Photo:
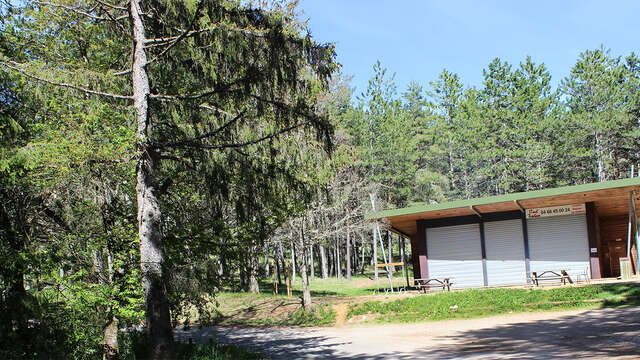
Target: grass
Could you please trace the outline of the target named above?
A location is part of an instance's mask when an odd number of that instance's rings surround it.
[[[576,308],[596,308],[607,307],[636,306],[640,305],[640,284],[608,284],[577,287],[565,287],[546,290],[532,289],[479,289],[451,292],[441,292],[433,295],[405,298],[390,302],[372,301],[352,305],[347,316],[349,318],[360,315],[374,315],[368,318],[380,323],[395,322],[401,323],[482,317],[507,313]]]
[[[267,359],[259,353],[250,351],[239,346],[228,344],[218,344],[211,342],[207,344],[192,344],[177,342],[174,349],[175,353],[175,358],[179,360],[215,360],[238,359],[246,359],[250,360]],[[146,334],[136,331],[122,332],[119,336],[121,347],[120,358],[124,360],[150,359],[149,346]]]
[[[215,360],[238,359],[267,359],[259,353],[249,351],[239,346],[224,344],[226,345],[214,344],[194,344],[176,343],[176,359],[181,360]]]
[[[219,324],[224,325],[277,326],[325,326],[334,324],[336,315],[331,305],[346,298],[350,300],[362,296],[371,296],[376,288],[376,282],[367,276],[356,276],[350,280],[333,278],[325,279],[317,278],[309,284],[314,305],[313,311],[308,313],[302,310],[302,293],[300,279],[292,285],[292,297],[286,297],[286,286],[279,286],[279,294],[273,294],[272,282],[264,281],[260,283],[261,294],[225,291],[218,293],[213,303],[215,317],[207,321],[194,315],[191,321],[197,322],[203,325]],[[393,278],[395,287],[404,284],[402,277]],[[388,283],[386,279],[380,279],[380,286],[384,287]]]
[[[371,295],[378,287],[371,274],[370,276],[352,276],[351,281],[343,277],[339,279],[333,277],[326,279],[317,278],[313,281],[310,281],[310,289],[312,297],[349,296],[362,296]],[[298,277],[296,282],[292,284],[292,288],[293,296],[302,297],[302,287],[300,279]],[[405,282],[399,270],[392,279],[394,287],[404,286]],[[264,281],[260,285],[261,293],[273,293],[272,282]],[[381,272],[379,283],[379,288],[382,289],[389,286],[388,280]],[[279,294],[286,294],[286,286],[278,286]]]

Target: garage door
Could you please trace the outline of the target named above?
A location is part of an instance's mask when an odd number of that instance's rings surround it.
[[[479,228],[479,224],[470,224],[466,225],[462,225],[432,228],[428,228],[426,232],[427,236],[427,248],[429,275],[432,278],[451,278],[454,283],[454,287],[460,287],[483,286],[483,280],[482,257]]]
[[[539,272],[549,270],[566,270],[574,278],[579,274],[590,274],[588,267],[589,262],[588,255],[588,237],[586,221],[586,215],[581,215],[560,216],[532,219],[527,220],[529,239],[531,271]]]
[[[521,219],[516,219],[512,220],[488,222],[484,223],[485,233],[485,242],[488,286],[523,284],[526,283],[526,274],[524,244]]]

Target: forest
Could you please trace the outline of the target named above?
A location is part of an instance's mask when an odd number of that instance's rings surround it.
[[[444,68],[436,79],[417,79],[405,89],[397,89],[393,74],[377,61],[367,87],[357,94],[337,62],[334,46],[314,41],[294,2],[214,0],[182,1],[98,0],[2,1],[0,11],[0,357],[63,359],[127,358],[128,330],[145,328],[151,358],[174,358],[172,328],[195,308],[201,319],[217,316],[208,304],[219,291],[260,292],[262,282],[300,282],[303,290],[301,309],[314,310],[308,282],[374,272],[376,263],[410,260],[411,248],[401,237],[382,228],[385,251],[364,215],[376,210],[625,178],[639,160],[640,58],[635,54],[613,55],[605,46],[582,51],[566,78],[555,81],[544,64],[527,57],[514,65],[496,58],[484,67],[482,86],[467,86],[461,77]]]

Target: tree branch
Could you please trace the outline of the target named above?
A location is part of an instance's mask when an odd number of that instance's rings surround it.
[[[191,32],[195,23],[198,18],[204,2],[203,0],[200,0],[196,9],[192,20],[189,25],[189,28],[180,35],[156,56],[151,60],[146,63],[151,64],[161,57],[180,42],[182,40]]]
[[[128,11],[128,8],[111,4],[101,0],[93,0],[99,4],[103,5],[103,6],[118,10],[127,11]]]
[[[85,11],[79,7],[75,7],[62,4],[57,4],[41,1],[36,0],[32,0],[32,2],[39,5],[55,7],[62,8],[76,13],[96,20],[107,21],[116,21],[124,19],[129,16],[127,15],[120,16],[116,18],[111,17],[111,18],[104,17],[93,15],[86,11]]]
[[[206,97],[212,95],[216,93],[229,92],[240,91],[239,89],[233,90],[229,90],[232,86],[246,80],[246,78],[240,78],[219,88],[206,91],[202,93],[182,95],[183,94],[150,94],[150,99],[167,100],[194,100]]]
[[[185,144],[185,145],[199,148],[204,149],[215,149],[236,148],[240,148],[260,143],[267,140],[271,139],[300,127],[307,124],[307,122],[303,122],[279,130],[275,132],[264,136],[260,138],[249,141],[237,143],[229,143],[214,145],[201,145]]]
[[[159,148],[166,147],[174,147],[172,148],[188,145],[193,142],[217,135],[219,133],[234,123],[238,120],[245,114],[247,110],[245,109],[237,115],[225,123],[220,127],[213,131],[191,138],[175,142],[157,145],[153,147]]]
[[[213,30],[220,29],[231,31],[238,32],[248,35],[259,37],[265,37],[268,33],[265,31],[245,29],[239,28],[225,24],[217,24],[212,26],[202,29],[191,31],[184,32],[179,35],[170,37],[160,38],[147,39],[145,42],[146,45],[150,44],[165,43],[171,42],[181,36],[188,37]],[[185,31],[180,29],[179,31]]]
[[[96,95],[118,99],[130,100],[134,97],[127,95],[122,95],[110,93],[89,89],[75,85],[66,83],[57,82],[42,78],[35,75],[29,73],[23,69],[20,68],[21,64],[17,63],[13,61],[6,62],[4,61],[0,61],[0,65],[17,72],[20,73],[29,78],[52,85],[60,87],[64,87],[84,92],[89,94]]]

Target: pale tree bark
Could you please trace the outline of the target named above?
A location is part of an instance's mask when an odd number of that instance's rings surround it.
[[[365,247],[366,241],[366,239],[364,233],[360,232],[361,238],[361,245],[360,249],[361,253],[360,269],[360,273],[363,274],[364,274],[366,264],[365,259],[365,251],[366,245]]]
[[[333,277],[335,274],[335,252],[332,246],[328,246],[327,256],[328,260],[329,272],[328,271],[329,277]]]
[[[265,243],[263,248],[264,258],[265,256],[264,265],[264,271],[265,277],[268,277],[270,274],[269,255],[269,247],[267,243]]]
[[[339,241],[339,237],[336,236],[335,245],[335,256],[336,276],[339,280],[342,276],[341,267],[341,261]]]
[[[378,268],[376,267],[377,263],[377,250],[376,237],[376,233],[375,224],[372,233],[373,233],[372,242],[372,264],[374,268],[374,278],[377,283],[378,279]]]
[[[291,253],[292,273],[292,282],[295,283],[296,281],[296,259],[297,257],[295,253],[295,246],[293,240],[292,240],[290,244],[291,246]]]
[[[303,306],[305,311],[312,311],[312,301],[310,291],[308,275],[307,268],[308,257],[306,253],[307,247],[305,243],[304,226],[304,219],[301,222],[300,240],[301,256],[300,273],[302,285],[303,295]]]
[[[313,252],[314,247],[313,244],[309,246],[309,261],[310,267],[311,281],[315,281],[315,269],[314,254],[314,250]]]
[[[148,102],[150,95],[150,82],[146,71],[147,59],[144,47],[146,39],[141,7],[141,0],[131,0],[129,13],[132,26],[133,55],[132,72],[133,97],[135,113],[137,162],[136,171],[137,214],[140,252],[141,256],[141,272],[145,297],[146,319],[146,326],[149,339],[150,355],[152,359],[174,359],[173,338],[163,266],[164,257],[162,248],[161,217],[156,191],[155,169],[157,165],[156,155],[148,145],[152,134],[152,125],[149,117]]]
[[[280,262],[280,272],[286,276],[286,272],[287,272],[284,255],[284,252],[281,239],[278,241],[278,245],[279,255],[278,255]]]
[[[351,246],[350,233],[348,225],[346,227],[346,253],[345,257],[346,263],[346,276],[347,280],[351,280]]]
[[[103,328],[102,357],[103,360],[116,360],[120,359],[119,355],[118,338],[118,320],[116,317],[112,317],[108,324]]]
[[[393,256],[392,247],[393,249],[392,242],[392,236],[390,232],[388,231],[387,230],[386,234],[388,246],[388,262],[391,263],[393,262]],[[391,266],[388,267],[390,273],[393,274],[395,267]]]
[[[320,244],[319,247],[320,256],[321,264],[321,268],[322,278],[327,280],[329,276],[328,271],[328,264],[326,250],[324,246]]]
[[[281,268],[280,257],[277,248],[274,248],[274,265],[276,273],[278,284],[281,288],[282,285],[281,274]]]
[[[248,284],[249,292],[256,294],[260,293],[258,278],[259,257],[258,250],[258,246],[251,246],[251,254],[249,255]]]

